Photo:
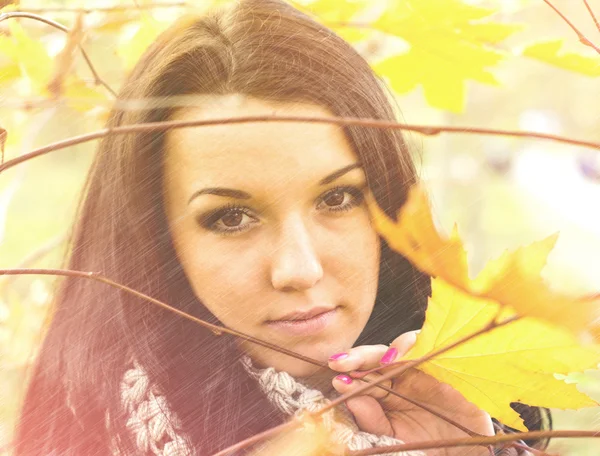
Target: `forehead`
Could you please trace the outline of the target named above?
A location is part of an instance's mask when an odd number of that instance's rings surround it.
[[[165,146],[165,170],[175,172],[182,179],[209,183],[229,179],[250,178],[276,180],[295,177],[318,178],[339,168],[358,161],[341,127],[330,124],[287,122],[257,122],[171,130],[167,135]],[[206,97],[201,107],[182,109],[172,116],[172,120],[203,120],[260,115],[320,117],[332,117],[331,113],[325,108],[317,105],[298,103],[276,103],[238,95]]]

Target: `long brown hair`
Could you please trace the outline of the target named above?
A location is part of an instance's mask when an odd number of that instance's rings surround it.
[[[92,455],[109,453],[110,441],[122,445],[127,454],[136,453],[126,431],[126,417],[119,401],[119,384],[131,355],[142,362],[151,380],[161,387],[198,454],[209,454],[280,422],[280,417],[241,368],[233,340],[215,335],[201,327],[142,300],[96,282],[83,279],[64,278],[55,301],[54,316],[39,355],[25,401],[17,435],[16,455]],[[310,102],[328,107],[334,115],[390,120],[396,120],[387,92],[367,63],[349,44],[299,11],[280,0],[241,0],[235,5],[197,18],[181,20],[160,36],[139,61],[120,91],[119,101],[157,99],[188,95],[240,93],[266,100]],[[195,296],[174,253],[161,202],[161,167],[164,133],[152,132],[120,136],[110,135],[101,140],[87,183],[75,226],[67,268],[76,270],[100,272],[112,279],[168,303],[192,315],[217,323],[215,319]],[[397,335],[422,325],[429,288],[428,279],[382,242],[379,288],[373,313],[357,343],[390,343]],[[380,206],[392,217],[405,201],[406,191],[417,179],[408,149],[399,131],[345,126],[345,132],[363,166],[369,186]],[[137,110],[114,108],[108,127],[168,120],[174,107],[148,107]]]

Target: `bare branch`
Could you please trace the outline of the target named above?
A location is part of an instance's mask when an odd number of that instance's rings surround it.
[[[0,173],[18,164],[51,152],[104,137],[110,134],[125,134],[152,131],[163,131],[179,128],[259,122],[302,122],[360,126],[383,129],[395,129],[414,132],[426,135],[433,136],[442,133],[473,134],[527,138],[545,139],[557,142],[600,150],[600,143],[590,141],[576,140],[565,137],[543,133],[481,128],[448,126],[432,126],[408,124],[372,119],[366,119],[346,117],[312,117],[290,116],[246,116],[234,118],[207,120],[169,121],[120,126],[112,129],[108,128],[56,142],[10,160],[0,165]]]
[[[559,9],[554,6],[550,0],[543,0],[546,4],[550,6],[578,36],[579,41],[583,44],[592,48],[598,53],[600,54],[600,48],[593,43],[562,13]]]
[[[584,3],[589,13],[595,24],[597,29],[600,31],[600,22],[596,16],[594,12],[589,4],[587,0],[583,0]]]
[[[397,392],[383,385],[376,385],[377,387],[386,391],[391,394],[404,400],[424,410],[454,426],[464,432],[470,436],[482,436],[482,434],[477,433],[457,422],[451,418],[444,415],[435,410],[428,405],[420,402],[405,395]],[[361,380],[366,382],[366,380]]]
[[[24,269],[34,265],[52,251],[65,242],[68,238],[68,232],[64,232],[48,240],[32,252],[31,252],[24,258],[21,261],[16,267],[16,269]],[[8,302],[8,296],[6,296],[8,287],[15,275],[7,275],[2,282],[0,280],[0,297],[3,297],[4,301]]]
[[[35,274],[73,277],[89,279],[104,283],[110,286],[117,288],[142,299],[146,300],[162,308],[170,311],[182,317],[192,321],[210,330],[217,336],[226,333],[256,344],[279,352],[320,367],[327,367],[327,365],[305,356],[256,338],[235,330],[222,326],[215,325],[200,319],[158,300],[126,286],[113,281],[99,273],[59,269],[35,269],[0,269],[0,276],[5,275],[30,275]]]
[[[348,452],[346,456],[364,456],[409,451],[424,450],[438,448],[445,448],[469,446],[479,446],[496,445],[500,443],[517,441],[524,439],[559,438],[596,438],[600,437],[600,430],[596,431],[570,430],[557,430],[553,431],[534,431],[522,433],[506,434],[500,434],[488,437],[473,437],[457,439],[448,439],[433,441],[408,443]]]
[[[45,23],[66,33],[69,33],[69,29],[63,25],[57,22],[32,13],[16,12],[9,12],[0,14],[0,22],[11,18],[15,18],[19,17],[31,19]],[[88,55],[81,45],[78,47],[81,49],[82,55],[94,77],[95,83],[104,87],[115,97],[117,97],[117,93],[101,78],[95,69]]]

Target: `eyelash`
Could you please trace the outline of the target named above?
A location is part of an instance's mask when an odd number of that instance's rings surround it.
[[[222,235],[234,235],[240,232],[247,230],[251,224],[242,225],[238,227],[224,228],[216,227],[216,223],[223,217],[232,212],[240,212],[244,215],[252,217],[251,213],[247,207],[232,203],[229,203],[223,207],[214,210],[199,218],[200,225],[204,228]],[[319,203],[323,201],[329,195],[340,191],[349,194],[353,197],[352,201],[341,206],[329,208],[329,212],[336,213],[346,212],[358,206],[363,202],[364,198],[363,190],[357,187],[351,186],[341,186],[330,189],[320,198]]]

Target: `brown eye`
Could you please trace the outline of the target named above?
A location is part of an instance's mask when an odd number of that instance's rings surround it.
[[[240,226],[239,225],[242,221],[244,214],[242,211],[231,211],[225,215],[221,218],[221,220],[225,226],[232,227]]]
[[[337,206],[341,205],[344,201],[345,196],[344,196],[346,192],[340,190],[336,190],[336,191],[330,193],[322,200],[329,206]]]
[[[224,207],[214,210],[205,215],[199,217],[198,222],[202,227],[210,231],[223,235],[230,235],[239,234],[250,229],[255,225],[259,224],[260,220],[254,215],[250,209],[243,206],[232,205],[228,205]]]
[[[327,212],[334,213],[346,212],[360,205],[364,199],[364,195],[361,189],[354,187],[339,187],[331,190],[320,197],[318,207],[320,209],[325,209]]]

